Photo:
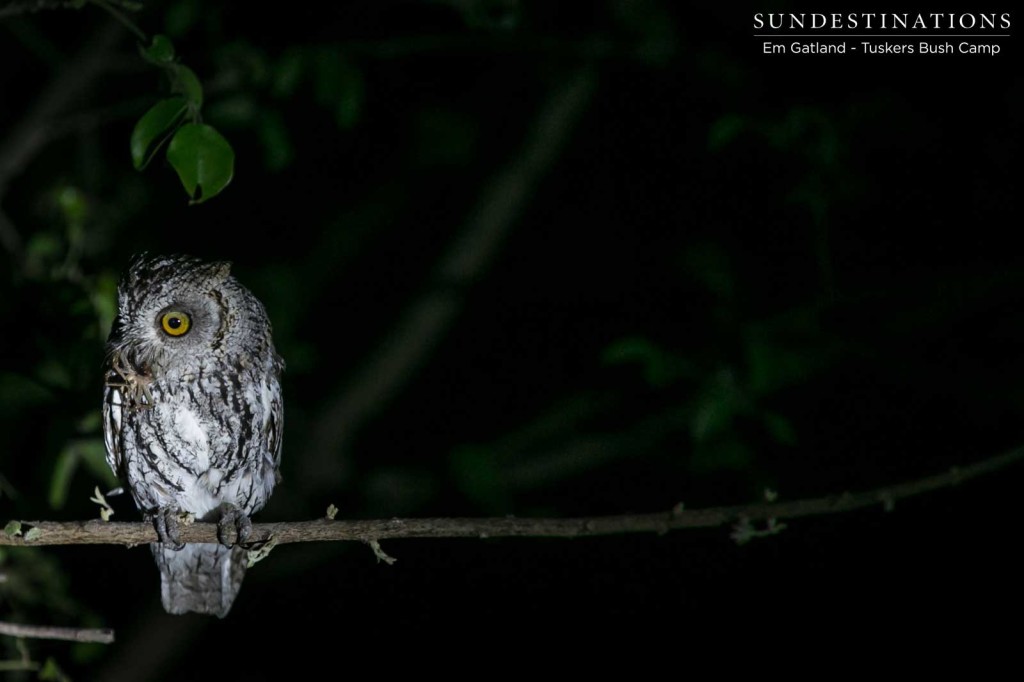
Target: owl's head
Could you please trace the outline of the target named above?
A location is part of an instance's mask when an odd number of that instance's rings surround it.
[[[275,356],[270,339],[270,326],[264,308],[254,296],[231,276],[229,262],[206,262],[190,256],[154,256],[144,253],[135,257],[118,284],[118,312],[107,345],[108,353],[117,353],[137,370],[160,374],[174,370],[196,370],[208,362],[234,356]]]

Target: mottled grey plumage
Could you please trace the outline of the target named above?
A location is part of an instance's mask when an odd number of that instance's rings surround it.
[[[108,341],[103,417],[108,464],[128,486],[142,513],[155,523],[162,542],[151,545],[161,575],[163,607],[170,613],[198,612],[226,616],[241,585],[247,562],[244,548],[213,544],[175,546],[178,512],[190,512],[199,520],[237,526],[239,539],[247,533],[248,515],[262,509],[279,478],[283,410],[279,379],[284,364],[273,347],[270,324],[262,304],[229,274],[229,262],[206,263],[186,256],[154,257],[143,254],[134,259],[118,285],[118,313]]]

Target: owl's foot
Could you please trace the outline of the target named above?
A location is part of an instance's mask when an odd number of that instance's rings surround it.
[[[163,507],[156,510],[152,517],[155,529],[161,543],[176,551],[181,550],[186,544],[180,541],[179,524],[179,510],[171,507]]]
[[[247,514],[236,505],[224,502],[221,506],[221,515],[217,522],[218,528],[217,533],[220,543],[229,548],[237,544],[244,543],[250,536],[252,532],[252,523]]]

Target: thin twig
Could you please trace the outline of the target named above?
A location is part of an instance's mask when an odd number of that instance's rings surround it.
[[[30,660],[4,660],[0,662],[0,672],[31,671],[36,671],[41,668],[40,664]]]
[[[117,21],[130,31],[143,43],[148,42],[148,37],[138,26],[123,14],[111,3],[104,0],[90,0],[93,4],[107,12]]]
[[[906,483],[857,493],[848,493],[801,500],[686,510],[679,507],[666,512],[578,518],[439,518],[372,520],[330,520],[325,518],[309,521],[256,524],[252,528],[251,543],[273,540],[278,544],[327,541],[362,541],[404,538],[584,537],[628,533],[652,532],[661,533],[684,528],[710,528],[738,522],[765,521],[845,512],[873,506],[887,510],[898,500],[953,486],[970,479],[999,470],[1024,458],[1024,446],[977,463]],[[53,545],[98,544],[138,545],[157,541],[155,530],[149,523],[115,523],[92,520],[70,522],[22,521],[19,535],[0,534],[0,545]],[[180,528],[180,540],[191,543],[217,543],[217,525],[213,523],[196,523]],[[37,529],[27,541],[24,536],[29,529]]]
[[[114,642],[114,631],[110,629],[77,628],[63,627],[40,626],[19,624],[0,621],[0,634],[16,637],[110,644]]]

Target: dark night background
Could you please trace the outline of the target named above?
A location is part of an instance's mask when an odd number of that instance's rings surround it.
[[[1022,82],[1015,37],[1001,40],[999,56],[764,56],[750,26],[753,11],[825,11],[821,5],[606,0],[588,3],[499,0],[303,3],[273,9],[178,0],[150,3],[130,16],[146,33],[165,33],[205,85],[204,119],[228,137],[237,155],[234,181],[222,194],[193,207],[162,156],[141,174],[132,168],[127,145],[135,120],[168,91],[165,77],[138,57],[137,42],[98,6],[13,12],[36,3],[0,3],[0,430],[0,509],[5,520],[95,518],[92,489],[106,486],[99,428],[101,365],[117,276],[135,251],[181,252],[234,261],[233,273],[265,302],[286,362],[283,483],[257,521],[315,519],[333,502],[343,518],[602,515],[757,502],[768,487],[787,500],[875,488],[946,471],[1024,445],[1024,269],[1018,204]],[[1,549],[0,621],[116,628],[114,646],[28,641],[32,660],[52,659],[73,679],[263,679],[401,643],[413,637],[450,644],[481,636],[519,643],[572,635],[628,639],[643,632],[708,628],[722,635],[778,619],[855,622],[897,611],[907,624],[950,620],[961,624],[1022,606],[1016,549],[1020,466],[881,509],[793,520],[781,534],[738,546],[727,528],[593,539],[399,540],[382,544],[399,562],[386,567],[362,544],[287,545],[252,570],[227,620],[161,613],[157,572],[148,550],[108,546]],[[139,518],[128,498],[115,499],[116,521]],[[4,659],[20,657],[13,639],[3,637]],[[87,52],[100,66],[84,78]]]

